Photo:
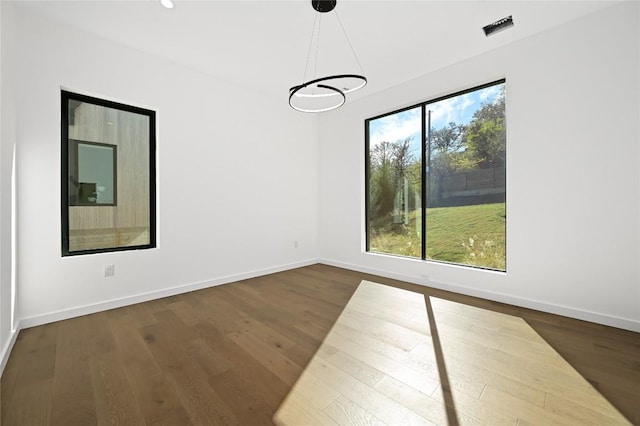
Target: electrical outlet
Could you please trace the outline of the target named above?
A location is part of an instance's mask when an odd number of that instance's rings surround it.
[[[104,277],[111,277],[115,275],[115,265],[111,264],[112,265],[106,265],[104,269]]]
[[[299,245],[297,240],[295,240],[294,243],[294,248],[295,248],[297,249]]]

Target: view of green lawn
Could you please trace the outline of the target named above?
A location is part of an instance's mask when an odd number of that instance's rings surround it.
[[[505,235],[506,213],[505,203],[496,203],[454,207],[426,208],[427,236],[427,258],[437,260],[490,268],[505,271],[506,263]],[[370,224],[370,251],[421,258],[421,240],[419,232],[416,228],[416,217],[418,210],[410,213],[408,224],[394,224],[392,218],[387,217]]]

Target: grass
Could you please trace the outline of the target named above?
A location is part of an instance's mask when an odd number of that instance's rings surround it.
[[[427,209],[427,258],[437,260],[504,270],[506,265],[505,234],[506,212],[504,203],[436,208]],[[394,224],[392,218],[385,218],[371,224],[370,247],[371,251],[421,258],[421,235],[416,230],[416,219],[419,215],[419,211],[410,212],[408,224]]]

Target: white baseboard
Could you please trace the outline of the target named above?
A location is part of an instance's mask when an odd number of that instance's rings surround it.
[[[58,311],[20,319],[19,326],[3,349],[2,356],[3,367],[19,330],[58,321],[166,297],[210,287],[293,269],[319,263],[351,270],[390,278],[425,286],[417,277],[380,269],[373,268],[327,259],[309,259],[307,260],[249,272],[221,277],[210,280],[178,286],[161,290]],[[435,288],[532,309],[632,331],[640,332],[640,321],[626,318],[622,318],[595,312],[559,305],[537,300],[522,298],[502,293],[492,292],[445,282],[429,281],[428,285]]]
[[[486,291],[455,284],[429,280],[428,284],[416,277],[390,271],[341,262],[329,259],[320,259],[320,263],[341,268],[389,278],[457,293],[512,305],[536,310],[609,326],[636,332],[640,332],[640,321],[627,318],[623,318],[586,310],[546,302],[537,300],[518,297],[502,293]]]
[[[148,301],[211,287],[266,275],[306,266],[318,263],[319,259],[308,259],[308,260],[232,275],[225,276],[205,281],[187,284],[146,293],[126,297],[72,308],[29,317],[21,318],[20,323],[23,329],[72,318]]]
[[[8,361],[10,355],[19,333],[21,328],[21,324],[19,320],[16,325],[16,329],[10,332],[9,338],[2,348],[2,350],[0,353],[0,377],[2,376],[5,367]]]

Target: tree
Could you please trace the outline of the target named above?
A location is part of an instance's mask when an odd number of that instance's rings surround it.
[[[394,201],[398,192],[404,194],[405,177],[412,190],[409,192],[413,200],[414,187],[419,187],[420,174],[415,173],[416,167],[412,166],[417,162],[411,150],[411,137],[393,143],[385,141],[378,144],[371,150],[370,157],[369,181],[370,187],[370,194],[369,213],[372,218],[377,219],[391,214],[394,209]],[[403,200],[404,203],[408,203],[412,200]]]
[[[393,203],[394,193],[391,162],[386,162],[371,170],[370,183],[370,192],[369,213],[371,218],[378,218],[386,216],[392,212],[393,208]]]
[[[432,154],[452,153],[460,151],[465,142],[463,135],[465,130],[465,126],[451,122],[448,125],[440,129],[431,129],[431,146]]]
[[[392,144],[392,157],[394,180],[394,185],[397,189],[401,185],[403,180],[407,173],[408,166],[415,161],[410,149],[410,146],[412,138],[410,137],[400,141],[396,142]]]
[[[484,168],[488,168],[504,166],[505,162],[506,144],[505,117],[505,95],[503,89],[501,93],[495,101],[490,103],[486,103],[479,109],[475,112],[472,120],[467,127],[465,136],[467,145],[472,152],[474,157],[478,162],[479,167]]]
[[[370,164],[374,167],[380,167],[387,163],[391,161],[393,148],[391,142],[384,141],[375,146],[371,152],[370,157]]]
[[[384,141],[372,148],[370,155],[370,193],[371,199],[369,205],[370,209],[369,213],[372,218],[377,218],[382,217],[390,213],[393,208],[393,181],[391,161],[392,159],[392,143]]]
[[[451,121],[447,126],[437,129],[432,128],[430,136],[431,143],[430,146],[431,151],[428,177],[430,181],[428,184],[431,204],[437,206],[442,194],[442,185],[445,178],[452,174],[471,170],[478,164],[467,149],[467,142],[465,136],[466,126]]]

